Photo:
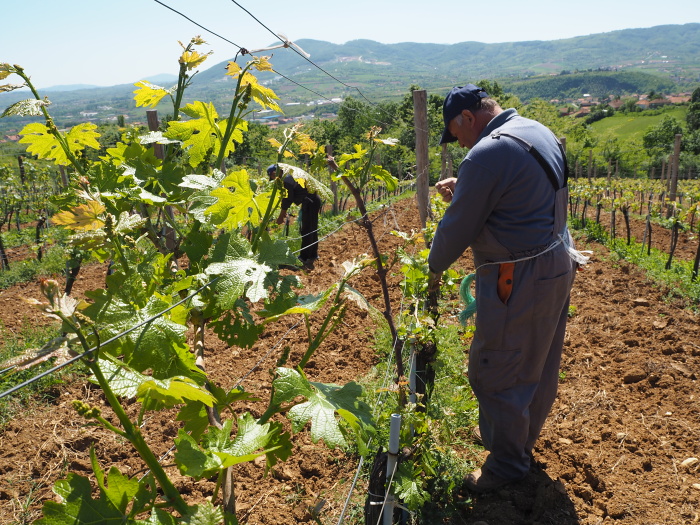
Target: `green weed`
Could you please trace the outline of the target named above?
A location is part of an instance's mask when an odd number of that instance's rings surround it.
[[[588,241],[594,240],[606,246],[610,251],[610,258],[613,262],[623,260],[637,266],[645,271],[649,279],[659,286],[666,287],[668,296],[680,298],[688,302],[689,307],[697,309],[700,304],[700,281],[692,281],[692,274],[693,261],[674,259],[670,269],[665,269],[670,255],[666,252],[653,248],[647,254],[647,247],[634,239],[628,244],[624,239],[612,239],[602,225],[593,221],[587,221],[584,229],[578,231],[577,236],[585,237]]]

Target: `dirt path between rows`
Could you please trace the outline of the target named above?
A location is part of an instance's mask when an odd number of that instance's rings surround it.
[[[692,458],[700,458],[700,330],[697,317],[679,300],[665,300],[666,291],[654,285],[635,267],[624,262],[610,262],[606,249],[593,243],[592,260],[578,275],[571,298],[575,313],[569,323],[564,351],[560,394],[536,447],[535,457],[539,465],[524,482],[490,494],[464,500],[461,513],[449,521],[424,519],[423,523],[510,525],[530,524],[588,525],[613,523],[623,525],[690,524],[700,522],[700,464]],[[129,447],[100,428],[86,426],[70,407],[73,398],[103,404],[101,392],[79,380],[55,387],[50,405],[26,410],[0,430],[0,523],[29,522],[39,516],[42,500],[54,497],[49,486],[69,470],[91,476],[88,449],[93,444],[104,468],[116,464],[122,472],[137,475],[144,467]],[[316,524],[313,508],[320,508],[319,523],[336,524],[359,459],[312,443],[306,430],[294,437],[294,455],[265,478],[261,464],[242,465],[236,472],[236,493],[240,523],[277,525]],[[229,388],[242,378],[245,390],[268,397],[269,371],[284,345],[289,345],[293,356],[299,356],[305,344],[303,327],[290,320],[268,329],[250,352],[210,341],[208,367],[216,381]],[[368,374],[377,359],[373,346],[375,328],[366,312],[352,305],[341,327],[323,345],[306,371],[311,380],[343,384]],[[307,292],[322,291],[338,280],[342,261],[370,249],[363,232],[357,226],[347,226],[321,245],[319,262],[314,271],[301,277]],[[19,300],[22,296],[40,298],[35,283],[0,291],[0,320],[4,335],[21,333],[21,327],[48,322]],[[388,231],[419,229],[413,199],[397,202],[374,222],[383,251],[390,252],[398,242]],[[168,453],[179,426],[170,413],[159,413],[145,420],[144,432],[155,450],[169,465]],[[187,499],[193,501],[209,496],[215,485],[211,482],[194,483],[168,468]],[[87,266],[79,276],[74,293],[104,286],[104,267]],[[368,272],[352,283],[376,306],[382,307],[379,286]],[[690,258],[698,239],[686,236],[680,244],[689,248],[676,256]],[[364,523],[357,506],[347,515],[345,523]],[[366,488],[361,482],[351,500],[361,506]],[[398,276],[392,276],[394,308],[398,308]],[[242,407],[258,417],[262,409],[258,402]],[[468,256],[458,262],[469,271]]]

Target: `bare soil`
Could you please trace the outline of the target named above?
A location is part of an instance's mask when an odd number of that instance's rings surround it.
[[[667,297],[667,291],[647,280],[635,266],[610,260],[605,247],[578,245],[593,252],[591,263],[579,271],[572,295],[573,312],[565,342],[560,393],[534,452],[538,465],[523,482],[480,497],[460,494],[462,512],[450,521],[425,517],[423,523],[510,525],[530,524],[587,525],[615,523],[622,525],[687,524],[700,522],[700,463],[691,458],[700,458],[700,393],[697,380],[700,368],[700,330],[697,317],[682,300]],[[29,522],[39,517],[42,501],[55,497],[49,487],[69,470],[92,477],[88,451],[93,444],[103,467],[115,465],[124,473],[139,476],[145,467],[129,446],[102,429],[86,425],[70,406],[75,398],[103,406],[101,392],[80,379],[54,387],[48,403],[28,407],[0,431],[0,523]],[[295,454],[266,477],[262,463],[244,464],[236,469],[237,510],[242,524],[315,524],[316,507],[321,524],[336,524],[359,459],[311,442],[307,430],[294,437]],[[207,368],[216,381],[227,388],[239,383],[265,400],[269,395],[270,371],[285,344],[291,346],[291,361],[298,360],[306,342],[304,328],[291,319],[267,330],[251,351],[231,348],[209,337]],[[368,374],[378,360],[373,346],[376,328],[367,313],[352,305],[341,327],[324,344],[306,370],[310,380],[343,384]],[[320,259],[314,271],[300,276],[309,294],[325,289],[338,280],[343,260],[371,251],[363,231],[350,224],[321,244]],[[179,475],[169,452],[179,427],[171,412],[149,415],[142,430],[189,502],[210,496],[215,484],[209,481],[195,483]],[[31,283],[0,292],[0,320],[4,336],[19,333],[22,326],[50,323],[22,301],[21,297],[41,298],[37,284]],[[388,231],[420,228],[413,200],[403,200],[376,218],[374,224],[383,251],[390,252],[398,242]],[[105,268],[96,265],[83,268],[73,291],[76,296],[104,285]],[[378,308],[384,308],[378,283],[368,271],[352,283]],[[683,233],[675,257],[692,259],[697,251],[697,239]],[[399,309],[398,276],[392,276],[393,310]],[[347,513],[345,523],[364,524],[360,510]],[[360,482],[351,500],[363,504],[366,485]],[[652,240],[662,249],[669,249],[658,226]],[[264,407],[252,402],[241,408],[258,417]],[[635,221],[633,236],[642,239],[644,225]],[[471,264],[467,253],[457,264],[468,272]],[[624,234],[624,224],[618,222],[618,237]],[[473,448],[459,453],[475,455]]]

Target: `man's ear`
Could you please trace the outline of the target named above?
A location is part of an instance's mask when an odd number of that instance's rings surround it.
[[[475,116],[470,110],[464,109],[461,114],[462,114],[463,121],[467,123],[471,126],[473,125],[476,119]]]

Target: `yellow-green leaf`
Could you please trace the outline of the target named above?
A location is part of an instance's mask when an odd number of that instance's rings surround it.
[[[95,131],[97,129],[97,125],[90,123],[83,123],[73,127],[67,134],[66,137],[70,151],[75,154],[79,151],[81,151],[87,146],[96,149],[102,148],[97,139],[101,135]]]
[[[187,70],[190,70],[198,66],[205,61],[212,52],[201,54],[196,51],[184,51],[179,59],[179,63],[186,65]]]
[[[246,88],[249,84],[251,87],[251,95],[254,101],[256,102],[264,108],[268,108],[277,111],[282,112],[281,108],[274,101],[279,99],[272,89],[263,86],[258,83],[258,79],[252,74],[247,72],[243,74],[241,82],[241,89]]]
[[[313,155],[315,152],[318,145],[307,133],[297,132],[294,139],[295,143],[299,145],[300,149],[300,154],[305,155],[303,154]]]
[[[241,71],[241,67],[235,62],[231,61],[230,60],[226,68],[228,70],[227,71],[226,75],[231,76],[235,78],[237,78]]]
[[[43,159],[52,160],[59,165],[68,165],[70,161],[58,138],[42,123],[32,123],[25,126],[20,133],[24,137],[18,142],[28,144],[27,151]],[[94,131],[98,127],[91,123],[83,123],[72,128],[64,137],[70,152],[74,154],[88,146],[99,150],[100,146],[97,139],[100,135]]]
[[[217,145],[217,137],[220,141],[222,134],[218,124],[218,114],[213,104],[197,101],[182,108],[182,112],[192,119],[185,121],[171,121],[165,135],[168,138],[179,140],[183,142],[183,147],[189,153],[189,164],[194,167],[200,164],[206,157],[207,153]]]
[[[227,230],[232,230],[248,222],[256,227],[261,221],[263,212],[267,207],[270,197],[270,192],[256,195],[250,186],[248,172],[245,169],[229,173],[222,182],[223,188],[217,188],[211,192],[211,196],[216,197],[218,201],[208,208],[205,213],[213,216],[214,223]]]
[[[171,94],[172,90],[169,90],[146,81],[140,81],[134,84],[138,89],[132,92],[135,94],[134,98],[137,107],[143,106],[150,107],[156,107],[164,96]]]
[[[42,116],[42,108],[52,103],[47,100],[28,99],[26,100],[19,101],[5,109],[0,118],[8,116]],[[10,89],[5,89],[5,86],[0,86],[0,92],[10,91]],[[24,86],[16,86],[20,88]]]
[[[22,137],[19,142],[21,143],[28,144],[27,151],[43,159],[55,160],[56,164],[67,165],[68,163],[67,157],[58,140],[54,135],[50,133],[47,127],[41,123],[30,123],[23,128],[20,133]]]
[[[0,80],[7,78],[10,74],[14,73],[14,69],[11,67],[9,63],[0,63]]]
[[[253,67],[259,71],[273,71],[272,65],[269,61],[270,56],[262,56],[258,57],[253,57]]]
[[[85,204],[82,204],[72,209],[60,212],[54,215],[51,220],[55,224],[62,225],[72,230],[79,231],[86,231],[99,229],[104,225],[104,221],[99,217],[105,210],[104,206],[96,201],[89,201]]]

